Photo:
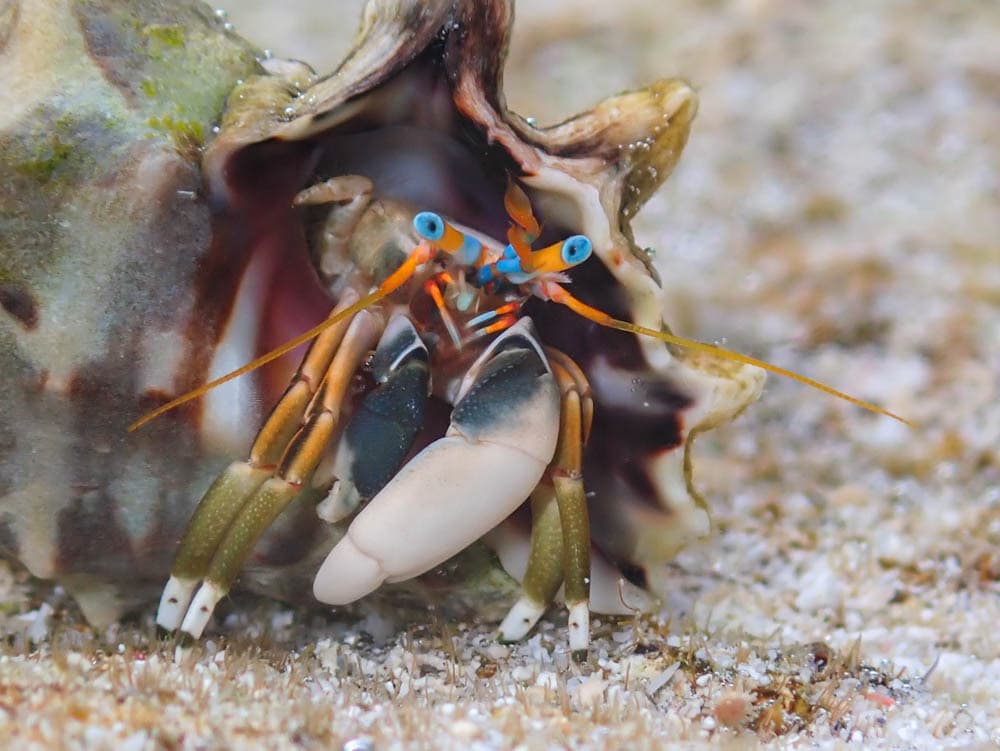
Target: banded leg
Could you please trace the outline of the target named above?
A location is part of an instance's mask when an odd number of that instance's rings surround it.
[[[592,548],[591,552],[590,589],[590,612],[610,615],[630,616],[640,613],[655,612],[660,606],[660,601],[647,591],[625,579],[620,570],[611,562]],[[514,519],[509,519],[491,531],[482,539],[497,555],[503,568],[519,582],[523,582],[528,566],[531,549],[530,535]]]
[[[456,554],[506,518],[535,489],[555,451],[558,434],[559,392],[529,319],[523,319],[495,339],[474,364],[461,384],[447,433],[411,459],[354,519],[349,529],[327,557],[314,580],[314,594],[320,601],[335,605],[352,603],[386,582],[400,581],[419,575]]]
[[[530,550],[526,570],[522,579],[522,595],[510,610],[498,628],[498,639],[504,642],[513,642],[522,639],[538,621],[554,598],[563,581],[563,548],[562,527],[554,486],[548,480],[543,480],[530,497],[531,519]]]
[[[548,352],[563,395],[560,445],[556,455],[552,477],[555,488],[563,536],[563,565],[565,602],[568,609],[568,624],[570,631],[570,646],[573,651],[586,650],[589,644],[590,545],[591,541],[588,511],[582,476],[582,451],[589,437],[593,412],[593,404],[589,383],[582,371],[570,357],[550,348]]]
[[[326,352],[307,362],[311,366],[327,360],[325,374],[308,373],[308,377],[296,378],[259,435],[258,441],[268,448],[264,456],[277,459],[277,467],[264,465],[255,474],[265,473],[265,477],[241,497],[206,495],[209,511],[195,515],[180,550],[193,548],[206,552],[214,541],[207,565],[199,558],[200,569],[193,571],[188,559],[180,559],[186,575],[201,573],[202,585],[182,614],[181,629],[196,637],[200,636],[216,604],[226,593],[259,538],[284,508],[297,496],[316,468],[339,423],[341,407],[352,378],[373,345],[382,325],[379,314],[364,310],[355,315],[339,338],[334,354]],[[231,518],[225,526],[221,526],[222,514],[214,515],[213,506],[225,507]],[[206,527],[197,526],[197,522],[207,518],[214,522]],[[171,622],[176,622],[176,613],[170,610]],[[158,617],[158,623],[170,628],[163,620]]]
[[[593,412],[593,406],[588,383],[580,368],[565,354],[549,348],[546,352],[561,392],[562,403],[559,442],[550,471],[551,483],[542,483],[531,498],[532,519],[531,550],[522,585],[523,594],[500,625],[499,632],[501,640],[514,641],[524,637],[534,625],[554,598],[560,585],[564,584],[564,596],[569,612],[570,644],[573,651],[586,650],[589,639],[590,529],[582,478],[582,449],[589,435]]]
[[[205,574],[228,528],[247,500],[272,474],[293,435],[300,428],[305,411],[325,373],[329,367],[351,320],[343,320],[323,332],[310,346],[289,386],[268,417],[255,439],[250,451],[248,460],[232,463],[218,476],[206,493],[189,522],[180,544],[158,608],[157,624],[172,631],[180,626],[198,584]],[[331,317],[357,301],[357,295],[352,290],[344,295]]]

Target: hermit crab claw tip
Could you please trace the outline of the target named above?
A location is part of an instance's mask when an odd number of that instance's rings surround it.
[[[386,575],[377,561],[358,548],[348,534],[335,547],[326,558],[316,575],[313,584],[313,593],[318,601],[331,605],[343,605],[351,603],[377,588],[385,581]]]

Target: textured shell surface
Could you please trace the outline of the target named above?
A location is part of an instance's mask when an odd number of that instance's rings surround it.
[[[511,178],[524,187],[548,235],[587,234],[596,256],[572,271],[573,294],[608,313],[654,329],[663,326],[657,276],[632,236],[628,221],[670,173],[684,145],[696,108],[694,93],[681,81],[660,81],[641,91],[617,95],[558,125],[541,129],[507,109],[502,90],[503,63],[514,11],[510,2],[375,0],[367,4],[353,49],[333,74],[318,77],[305,65],[269,59],[229,31],[213,12],[199,3],[150,0],[5,0],[0,10],[0,206],[0,552],[40,578],[58,580],[75,596],[91,622],[105,622],[157,596],[187,520],[214,474],[229,460],[243,457],[266,409],[280,394],[296,364],[294,353],[130,434],[126,427],[146,411],[252,359],[323,319],[337,302],[346,270],[322,256],[322,210],[295,208],[293,198],[305,187],[342,175],[365,175],[382,205],[436,211],[494,238],[505,237],[504,189]],[[582,367],[593,388],[596,417],[584,464],[595,550],[641,585],[685,543],[710,531],[707,509],[692,487],[691,438],[735,416],[761,393],[762,372],[595,325],[554,304],[534,299],[525,306],[545,344],[562,349]],[[344,528],[320,520],[305,499],[288,510],[255,551],[240,585],[283,600],[309,600],[311,575]],[[515,584],[496,568],[494,554],[478,546],[419,581],[391,587],[393,602],[422,602],[443,591],[454,605],[476,609],[508,597]],[[521,528],[513,521],[489,540],[508,571],[519,577],[513,539]]]

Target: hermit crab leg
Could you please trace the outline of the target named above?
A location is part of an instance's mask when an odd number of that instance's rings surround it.
[[[330,207],[330,213],[323,229],[325,251],[319,259],[320,268],[324,273],[333,274],[349,255],[348,249],[349,241],[366,209],[370,206],[375,184],[367,177],[359,175],[340,175],[311,186],[299,192],[293,200],[293,205],[297,207],[320,205]]]
[[[591,549],[590,590],[589,612],[625,616],[655,611],[660,603],[648,592],[625,579],[616,567],[598,552]],[[497,555],[504,569],[516,579],[522,582],[529,562],[531,548],[530,539],[518,523],[509,519],[485,535],[483,540]],[[560,531],[556,530],[556,541]]]
[[[158,625],[171,630],[179,627],[199,581],[204,577],[228,528],[247,500],[273,472],[293,435],[299,429],[307,407],[330,364],[347,330],[349,321],[344,319],[324,331],[311,345],[284,394],[267,419],[254,441],[247,461],[234,462],[221,473],[206,493],[191,519],[175,558],[170,577],[162,595],[157,617]],[[352,291],[347,291],[333,312],[334,316],[357,301],[357,295]]]
[[[523,594],[499,627],[500,638],[505,641],[518,641],[531,629],[554,598],[560,584],[564,584],[564,596],[569,611],[570,645],[574,651],[586,650],[589,641],[590,529],[582,478],[582,448],[589,434],[593,408],[588,382],[576,364],[563,353],[547,348],[550,364],[562,394],[560,436],[551,470],[551,483],[542,483],[531,496],[532,519],[531,548],[527,569],[522,584]]]
[[[261,536],[285,507],[299,494],[314,472],[340,421],[341,407],[353,377],[377,339],[382,327],[381,317],[375,312],[367,310],[360,312],[351,320],[318,390],[307,407],[305,423],[284,424],[276,427],[275,434],[281,437],[293,434],[272,476],[264,481],[241,506],[238,512],[227,526],[204,574],[204,581],[188,607],[180,626],[182,630],[196,637],[200,636],[216,604],[228,591],[244,562]]]
[[[582,452],[590,431],[590,420],[593,410],[589,384],[579,369],[573,370],[553,358],[551,362],[562,392],[562,416],[560,442],[557,450],[552,477],[555,488],[562,530],[563,548],[564,596],[569,613],[570,647],[574,650],[585,650],[589,643],[590,526],[582,475]],[[569,357],[563,356],[562,360],[572,362]]]
[[[512,607],[498,628],[498,637],[501,642],[517,642],[532,629],[555,597],[564,577],[564,549],[561,519],[553,485],[543,480],[530,496],[531,519],[530,550],[526,569],[522,581],[522,595]]]
[[[273,476],[265,481],[250,498],[230,525],[212,560],[201,587],[193,599],[180,629],[197,638],[201,635],[218,601],[225,596],[256,543],[277,517],[300,493],[315,471],[340,422],[341,409],[352,379],[374,345],[382,327],[381,317],[370,309],[358,313],[351,322],[322,384],[310,405],[306,422],[293,437]]]
[[[319,569],[313,584],[316,599],[335,606],[353,602],[387,582],[401,581],[421,574],[467,547],[513,512],[537,486],[553,456],[558,438],[560,393],[529,318],[523,319],[495,339],[476,361],[461,384],[448,431],[409,461],[358,515]]]

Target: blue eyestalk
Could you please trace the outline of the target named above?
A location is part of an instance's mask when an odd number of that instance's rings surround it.
[[[439,240],[445,235],[446,224],[443,218],[439,215],[433,212],[425,211],[417,214],[413,220],[413,227],[418,234],[428,240],[433,241]]]
[[[583,262],[589,258],[592,252],[592,243],[586,236],[580,235],[575,235],[568,238],[563,242],[561,250],[561,257],[564,263],[568,266],[574,266]]]

